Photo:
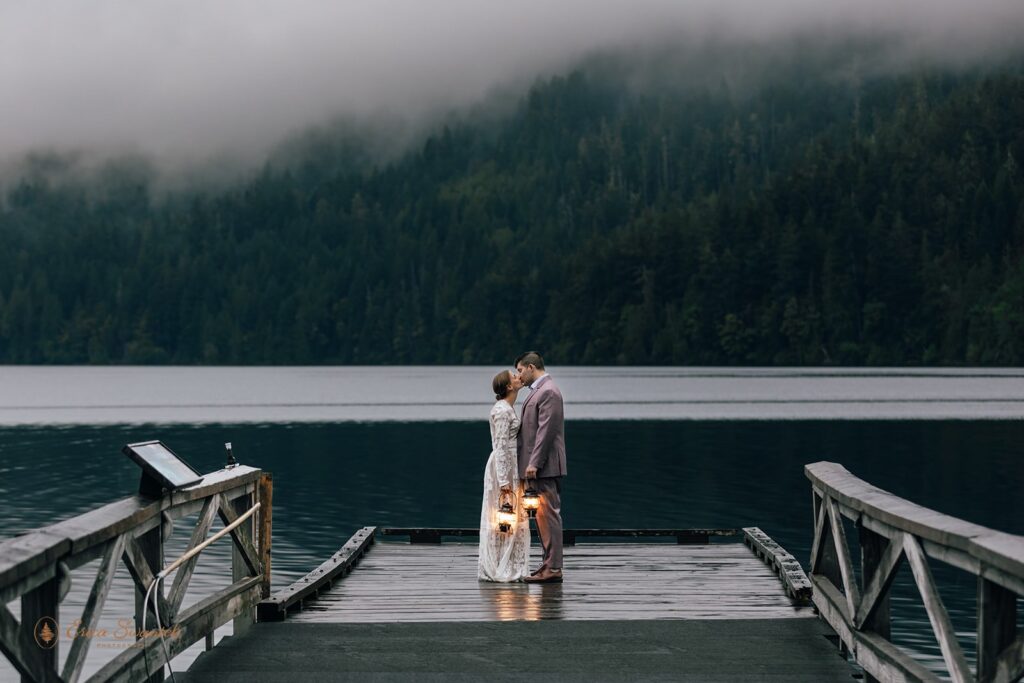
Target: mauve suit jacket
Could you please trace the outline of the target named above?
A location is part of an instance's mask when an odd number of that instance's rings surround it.
[[[523,404],[520,428],[517,443],[517,453],[519,476],[521,480],[525,479],[526,468],[530,465],[536,466],[539,478],[566,476],[567,471],[564,432],[563,396],[549,375],[540,379]]]

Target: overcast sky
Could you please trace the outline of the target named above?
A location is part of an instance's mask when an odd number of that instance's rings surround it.
[[[495,85],[529,81],[541,74],[556,72],[593,50],[722,35],[759,43],[783,40],[795,31],[897,32],[904,35],[908,51],[934,59],[972,60],[1020,43],[1024,30],[1024,0],[857,0],[840,4],[832,0],[536,0],[288,0],[5,0],[0,6],[0,160],[8,161],[33,147],[133,150],[168,157],[204,156],[232,149],[261,153],[289,134],[341,114],[392,113],[412,115],[477,102]]]

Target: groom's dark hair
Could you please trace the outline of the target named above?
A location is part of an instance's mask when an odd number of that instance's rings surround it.
[[[541,370],[545,370],[544,362],[540,354],[534,351],[528,351],[519,356],[512,365],[517,368],[519,364],[528,365],[532,365]]]

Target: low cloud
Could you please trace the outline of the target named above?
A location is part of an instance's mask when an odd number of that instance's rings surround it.
[[[415,120],[482,101],[495,87],[511,88],[568,68],[593,51],[635,50],[646,46],[714,40],[766,47],[785,45],[799,35],[819,35],[830,41],[848,35],[893,37],[899,47],[885,53],[889,66],[926,61],[960,65],[998,57],[1016,49],[1024,29],[1024,3],[1019,0],[868,0],[840,5],[819,0],[734,0],[636,0],[628,3],[591,0],[492,2],[477,0],[379,0],[372,2],[297,0],[286,4],[261,0],[150,0],[145,2],[55,0],[43,2],[7,2],[0,7],[0,159],[8,163],[36,149],[151,156],[173,165],[214,158],[249,163],[259,160],[282,139],[339,117]]]

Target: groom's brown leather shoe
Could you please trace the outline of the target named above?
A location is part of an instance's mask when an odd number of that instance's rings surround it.
[[[561,570],[546,570],[524,578],[524,581],[528,583],[563,583],[563,576]]]

